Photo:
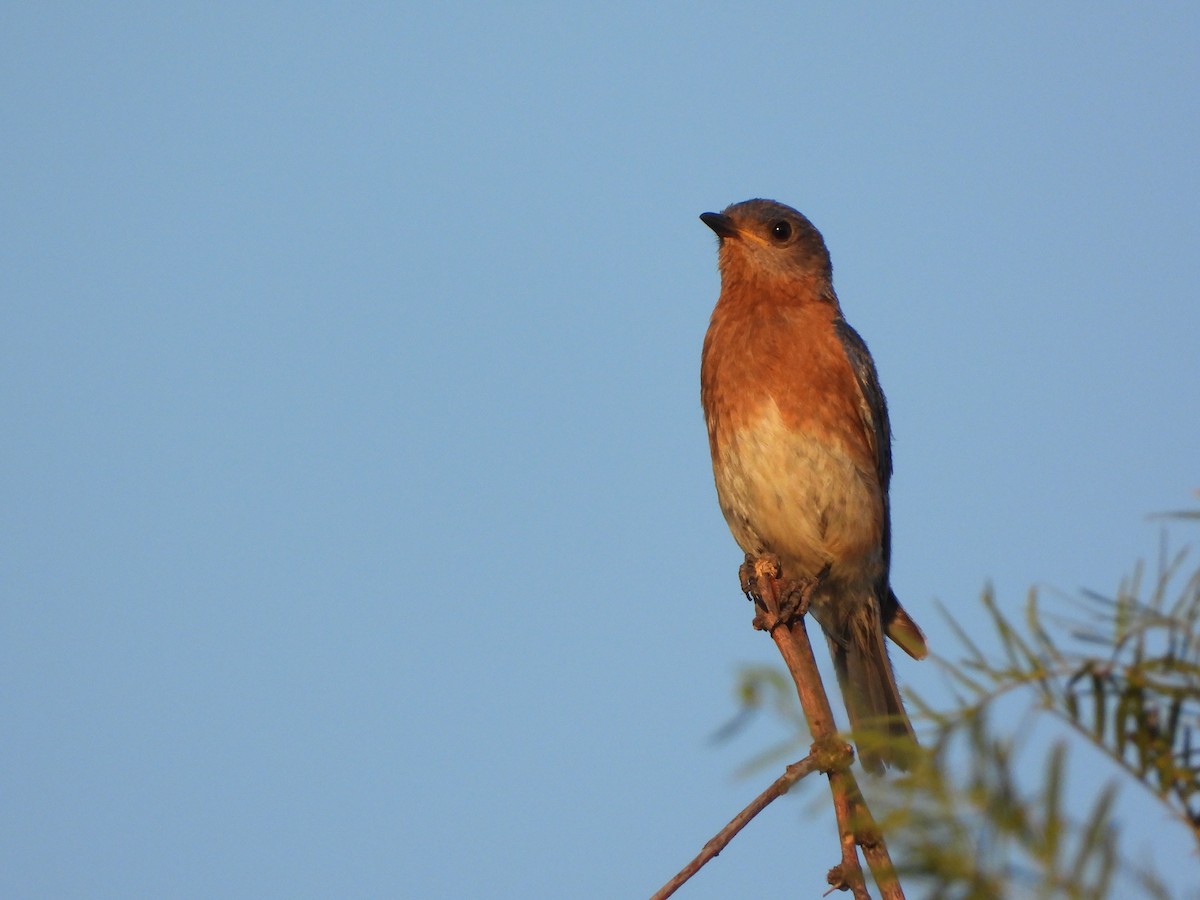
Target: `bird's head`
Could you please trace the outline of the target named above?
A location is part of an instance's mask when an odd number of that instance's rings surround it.
[[[832,268],[829,254],[821,234],[807,218],[793,208],[772,200],[753,199],[731,205],[719,213],[705,212],[699,218],[717,234],[719,241],[719,265],[724,280],[743,282],[793,281],[812,287],[831,288]]]

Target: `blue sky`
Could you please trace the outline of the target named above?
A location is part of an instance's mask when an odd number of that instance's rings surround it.
[[[930,4],[907,10],[828,4],[795,11],[727,4],[450,6],[177,4],[9,5],[0,16],[0,373],[3,379],[0,740],[0,881],[7,897],[620,897],[648,895],[775,774],[735,778],[737,766],[780,735],[765,721],[726,746],[709,740],[732,713],[736,671],[775,658],[736,588],[739,555],[716,506],[698,397],[699,347],[718,288],[713,237],[696,215],[756,195],[796,205],[825,232],[846,317],[870,342],[893,413],[894,586],[940,652],[955,654],[937,602],[967,628],[983,627],[976,598],[988,580],[1015,610],[1030,586],[1108,591],[1160,538],[1147,513],[1194,504],[1200,431],[1196,346],[1200,273],[1200,12],[1188,4]],[[774,806],[680,896],[795,896],[833,864],[814,789]],[[933,666],[898,661],[900,682],[933,697],[943,688]]]

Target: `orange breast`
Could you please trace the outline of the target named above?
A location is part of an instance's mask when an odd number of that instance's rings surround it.
[[[786,306],[761,302],[734,304],[721,299],[706,338],[702,362],[702,393],[718,494],[725,517],[741,547],[748,553],[770,551],[779,555],[793,574],[815,574],[827,561],[839,564],[841,576],[866,578],[880,567],[884,500],[875,470],[872,436],[862,418],[860,393],[855,376],[834,329],[835,307],[825,301]]]

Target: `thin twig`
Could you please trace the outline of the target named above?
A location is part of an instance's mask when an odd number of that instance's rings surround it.
[[[782,775],[757,797],[706,844],[694,859],[652,896],[650,900],[664,900],[669,897],[702,867],[721,852],[738,832],[773,801],[787,792],[794,784],[817,768],[817,761],[810,755],[787,767]]]

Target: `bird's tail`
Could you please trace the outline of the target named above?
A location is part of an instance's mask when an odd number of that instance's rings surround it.
[[[904,708],[884,642],[884,631],[878,603],[873,602],[862,605],[846,619],[836,633],[826,631],[835,669],[858,749],[859,758],[866,770],[878,773],[888,766],[907,769],[907,759],[916,745],[915,733]]]

